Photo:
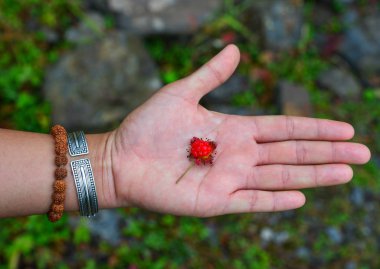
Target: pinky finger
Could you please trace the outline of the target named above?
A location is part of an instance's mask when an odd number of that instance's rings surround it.
[[[224,214],[237,213],[264,212],[270,212],[283,211],[287,210],[294,209],[301,207],[305,204],[306,199],[303,193],[299,191],[277,191],[273,192],[271,191],[249,190],[239,190],[231,194],[229,203]]]

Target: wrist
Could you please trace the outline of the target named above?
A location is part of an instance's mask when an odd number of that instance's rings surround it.
[[[113,182],[116,207],[141,206],[138,200],[142,198],[141,192],[144,187],[150,188],[145,185],[144,175],[145,177],[147,172],[146,170],[147,164],[143,157],[138,152],[136,149],[137,140],[133,139],[134,135],[129,125],[128,121],[124,121],[118,128],[113,131],[113,135],[111,151]]]
[[[99,209],[114,208],[118,206],[115,192],[113,172],[112,169],[112,148],[114,137],[114,132],[106,132],[108,133],[96,134],[90,134],[86,135],[87,140],[89,149],[89,158],[92,166],[95,182]]]

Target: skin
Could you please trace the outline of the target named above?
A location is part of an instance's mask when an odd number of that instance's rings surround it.
[[[344,184],[351,180],[353,173],[349,164],[364,164],[370,160],[370,150],[362,144],[344,142],[354,137],[354,128],[349,124],[335,121],[309,118],[280,116],[244,116],[223,114],[205,109],[198,103],[201,98],[229,78],[239,63],[240,55],[237,46],[229,45],[201,68],[189,76],[164,87],[126,117],[119,128],[105,134],[87,135],[96,183],[100,208],[110,208],[135,206],[158,212],[182,215],[205,217],[227,214],[251,212],[272,212],[298,208],[304,205],[305,198],[300,189]],[[5,187],[0,189],[0,217],[47,213],[51,199],[54,165],[45,161],[55,159],[51,136],[4,130],[0,130],[0,148],[4,149],[0,155],[0,184]],[[176,181],[190,165],[186,150],[193,136],[210,139],[218,144],[213,166],[195,166],[175,185]],[[69,172],[66,204],[66,211],[78,211],[75,187]],[[24,155],[17,153],[16,148],[24,148]]]

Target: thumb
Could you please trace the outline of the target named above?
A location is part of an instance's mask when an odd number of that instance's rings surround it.
[[[180,89],[175,93],[180,93],[181,96],[197,104],[202,97],[226,81],[234,72],[240,60],[240,53],[238,47],[232,44],[227,46],[209,61],[196,71],[190,75],[176,82],[175,81],[176,87],[170,87],[166,90]]]

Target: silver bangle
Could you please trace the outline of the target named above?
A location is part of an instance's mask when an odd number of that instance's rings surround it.
[[[68,145],[70,156],[74,157],[75,156],[84,155],[89,153],[89,152],[86,139],[83,131],[75,131],[77,132],[69,133],[68,134]]]
[[[98,211],[98,206],[95,183],[92,171],[91,164],[89,159],[85,158],[86,159],[75,160],[71,162],[71,167],[73,174],[79,203],[80,215],[89,217],[95,215]]]
[[[98,211],[98,203],[95,182],[91,165],[90,161],[87,157],[83,159],[75,160],[71,161],[71,168],[73,175],[77,193],[80,215],[90,217],[94,216]],[[85,137],[83,131],[79,131],[68,134],[68,142],[69,152],[72,157],[77,156],[84,155],[89,153],[87,142]]]

